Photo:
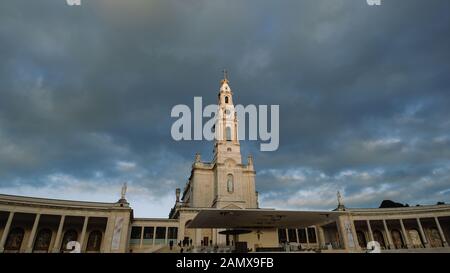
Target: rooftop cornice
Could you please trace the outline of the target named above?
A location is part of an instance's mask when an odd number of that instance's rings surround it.
[[[15,205],[32,206],[51,207],[74,208],[87,209],[85,208],[98,209],[110,209],[131,210],[128,204],[120,203],[93,202],[89,201],[80,201],[70,200],[52,199],[35,197],[21,196],[0,194],[0,204]]]
[[[406,213],[418,213],[422,212],[439,211],[446,211],[450,210],[450,205],[446,204],[442,205],[427,205],[415,206],[407,207],[385,208],[346,208],[346,212],[352,213],[375,213],[373,214],[382,213],[399,213],[397,212]]]
[[[179,219],[167,218],[135,218],[134,217],[133,222],[142,221],[153,221],[170,222],[179,222]]]

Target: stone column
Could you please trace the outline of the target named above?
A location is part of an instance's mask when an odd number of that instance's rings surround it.
[[[369,234],[369,237],[370,241],[375,241],[374,238],[372,230],[370,223],[370,220],[366,220]]]
[[[444,247],[448,247],[449,246],[442,229],[438,219],[438,217],[434,217],[435,219],[436,224],[441,237],[442,242]]]
[[[201,239],[202,241],[201,234],[201,230],[202,229],[199,228],[195,229],[195,241],[193,241],[193,244],[197,247],[201,246]],[[233,240],[234,242],[234,239]]]
[[[351,230],[355,246],[356,251],[357,250],[361,250],[362,248],[366,248],[366,246],[360,246],[359,244],[358,237],[356,231],[355,225],[353,220],[350,221],[351,229]]]
[[[184,238],[184,231],[185,227],[184,229],[185,224],[182,224],[180,220],[180,224],[178,229],[177,238],[178,238],[177,242],[178,240],[177,244],[179,241],[183,242]]]
[[[86,248],[84,248],[84,243],[86,235],[87,227],[89,219],[89,216],[85,216],[82,230],[79,243],[80,243],[81,252],[85,252],[82,250]]]
[[[225,246],[226,244],[226,235],[220,234],[219,232],[227,230],[225,229],[216,229],[216,244],[220,246]]]
[[[308,227],[305,228],[306,240],[307,246],[309,249],[309,244],[310,246],[309,242]]]
[[[342,222],[342,220],[340,216],[337,220],[337,228],[340,242],[340,247],[345,248],[343,249],[349,250],[349,245],[347,236],[346,231]]]
[[[36,215],[32,229],[30,235],[27,245],[26,250],[27,253],[31,253],[33,249],[33,246],[35,239],[36,234],[40,219],[41,214],[36,214]]]
[[[406,247],[408,248],[412,248],[412,246],[409,239],[409,235],[407,231],[404,226],[404,224],[402,219],[399,219],[402,231],[403,237],[405,241]]]
[[[65,220],[65,215],[62,215],[60,221],[58,228],[58,229],[55,240],[53,249],[52,250],[53,253],[57,253],[60,251],[61,247],[61,237],[63,230],[63,228]]]
[[[143,246],[143,242],[144,232],[145,226],[142,226],[141,228],[140,241],[139,248],[142,248]]]
[[[359,250],[356,234],[354,227],[353,221],[349,215],[339,216],[339,222],[338,226],[339,236],[342,237],[342,240],[344,244],[344,248],[348,251],[352,251]]]
[[[168,242],[168,227],[165,227],[165,243],[167,246]]]
[[[325,240],[324,230],[323,227],[319,226],[317,226],[318,240],[320,249],[321,248],[325,248],[326,243]]]
[[[105,237],[102,241],[102,253],[107,253],[112,252],[111,248],[112,246],[112,241],[114,226],[115,221],[115,217],[110,215],[109,217],[108,215],[107,222],[105,232]]]
[[[217,229],[215,228],[212,229],[212,234],[213,246],[217,245],[217,241],[218,237],[217,239],[218,234],[217,233]]]
[[[393,249],[394,247],[393,241],[389,230],[387,226],[386,220],[384,218],[383,220],[383,224],[385,229],[387,240],[388,238],[388,249]]]
[[[0,240],[0,253],[4,252],[4,248],[10,229],[13,219],[15,213],[14,212],[10,212],[8,218],[7,222],[4,229],[2,236]]]
[[[430,246],[427,239],[422,226],[420,220],[420,218],[416,218],[420,233],[421,236],[424,244],[425,248],[429,248]]]
[[[129,252],[130,248],[129,246],[129,242],[131,231],[131,220],[129,215],[128,214],[125,218],[124,216],[124,221],[122,225],[121,237],[120,249],[121,253],[124,253]]]

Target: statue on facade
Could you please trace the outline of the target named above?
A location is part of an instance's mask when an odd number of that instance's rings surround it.
[[[338,206],[344,205],[343,204],[342,197],[339,190],[338,192],[337,190],[337,194]]]
[[[340,210],[341,211],[345,210],[345,208],[342,197],[339,190],[338,192],[337,190],[337,196],[338,206],[336,210]]]
[[[196,153],[195,156],[195,163],[201,163],[201,155],[198,153]]]
[[[122,187],[121,192],[121,199],[125,200],[127,189],[127,182],[125,182]]]

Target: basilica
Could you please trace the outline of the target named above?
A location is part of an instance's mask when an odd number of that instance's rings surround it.
[[[347,208],[339,195],[336,209],[332,211],[285,211],[259,207],[255,181],[256,174],[252,157],[242,158],[238,136],[238,120],[234,110],[233,93],[228,80],[225,76],[218,92],[218,110],[214,128],[216,135],[212,162],[204,162],[199,154],[195,155],[190,175],[183,189],[175,189],[175,202],[167,218],[138,218],[134,216],[132,206],[126,201],[126,186],[122,191],[122,198],[116,202],[104,203],[48,199],[0,194],[0,253],[66,253],[70,252],[93,253],[154,253],[179,252],[371,252],[374,244],[382,252],[450,252],[448,241],[450,237],[450,205],[442,204],[422,206],[363,209]]]

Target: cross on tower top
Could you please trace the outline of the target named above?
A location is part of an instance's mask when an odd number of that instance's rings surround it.
[[[225,68],[223,71],[223,78],[222,83],[227,82],[228,82],[228,72]]]

